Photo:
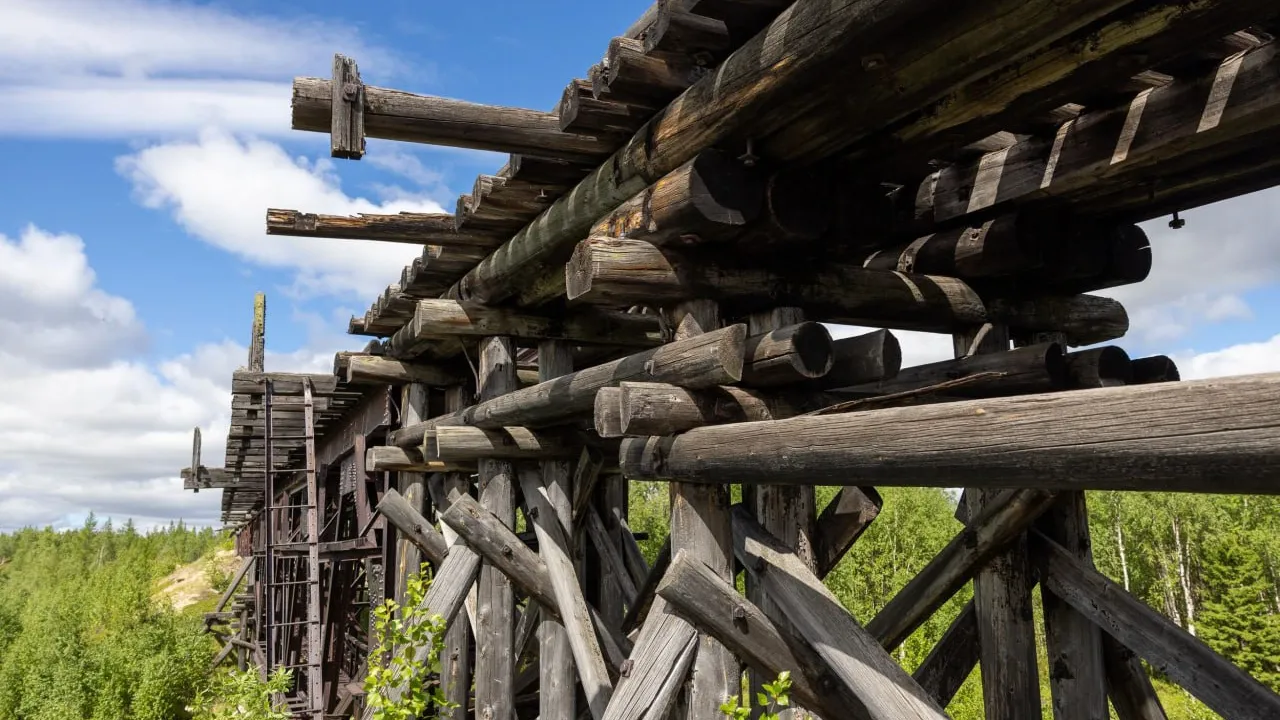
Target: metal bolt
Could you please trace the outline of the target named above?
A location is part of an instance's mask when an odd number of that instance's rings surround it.
[[[1181,229],[1186,225],[1186,221],[1180,218],[1178,211],[1173,211],[1172,219],[1168,224],[1171,229]]]

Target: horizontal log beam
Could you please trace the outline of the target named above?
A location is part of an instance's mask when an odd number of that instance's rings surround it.
[[[613,151],[613,143],[603,139],[561,131],[556,114],[519,108],[492,106],[365,85],[364,131],[367,137],[500,152],[536,155],[593,164],[608,156]],[[305,77],[293,81],[292,129],[329,133],[332,112],[331,80]]]
[[[916,390],[982,373],[998,373],[989,379],[955,387],[946,393],[953,396],[975,398],[996,397],[1059,390],[1067,387],[1068,371],[1062,347],[1055,343],[1044,343],[1003,352],[981,353],[971,356],[901,369],[896,376],[879,382],[863,384],[845,388],[850,393],[880,395]]]
[[[723,386],[694,390],[663,383],[624,382],[619,385],[618,394],[610,398],[616,402],[616,422],[618,434],[636,436],[672,434],[707,425],[783,419],[797,416],[841,402],[845,396],[815,392],[782,392]],[[601,405],[597,401],[596,409],[597,429],[614,425],[607,417],[602,427]]]
[[[623,441],[620,457],[624,474],[631,479],[712,483],[785,484],[845,484],[851,475],[868,484],[950,487],[1033,487],[1051,490],[1105,489],[1280,494],[1280,373],[1249,376],[1032,395],[698,428],[672,438],[630,438]]]
[[[366,470],[370,472],[385,472],[383,471],[428,473],[443,472],[475,472],[476,463],[457,462],[436,460],[425,460],[418,449],[389,446],[369,447],[366,453]]]
[[[746,325],[738,324],[569,374],[480,403],[464,410],[400,429],[391,434],[390,443],[399,447],[413,447],[421,444],[428,428],[449,425],[470,425],[487,428],[511,426],[542,426],[556,424],[592,411],[597,390],[630,380],[672,382],[692,387],[707,387],[741,380],[746,336]]]
[[[521,427],[507,427],[496,429],[486,429],[462,426],[433,428],[429,433],[428,446],[434,445],[435,457],[445,461],[460,462],[484,459],[539,460],[574,459],[580,457],[581,443],[561,433],[541,432]]]
[[[822,377],[831,369],[835,360],[835,352],[833,342],[827,329],[822,324],[815,322],[805,322],[784,327],[749,338],[747,342],[742,384],[753,387],[770,387],[790,384]]]
[[[273,384],[273,404],[276,395],[303,396],[302,382],[304,378],[310,380],[313,397],[338,396],[348,396],[354,400],[359,395],[353,390],[340,387],[338,379],[330,375],[317,374],[271,373],[238,370],[233,372],[232,381],[232,394],[265,394],[265,381],[270,380]]]
[[[352,384],[386,384],[399,385],[415,383],[439,387],[445,387],[457,385],[463,382],[462,376],[439,367],[424,363],[407,362],[379,356],[369,355],[365,356],[352,356],[348,361],[345,381]]]
[[[347,216],[316,214],[284,209],[267,209],[266,228],[268,235],[320,238],[325,239],[350,239],[426,245],[474,247],[492,247],[500,243],[490,234],[460,232],[456,229],[454,215],[403,212],[396,214],[362,214]]]
[[[821,377],[804,386],[819,389],[843,388],[864,383],[879,381],[895,377],[901,369],[902,357],[901,347],[897,338],[889,330],[877,330],[869,333],[833,340],[834,359],[831,368]]]

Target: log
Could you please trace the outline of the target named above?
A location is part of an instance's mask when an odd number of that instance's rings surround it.
[[[486,458],[510,460],[570,460],[579,456],[581,446],[572,436],[559,433],[534,431],[521,427],[506,427],[492,430],[463,426],[446,426],[433,429],[435,454],[440,460],[457,462],[474,461]]]
[[[331,157],[358,160],[363,156],[365,149],[364,109],[365,105],[364,87],[355,62],[350,58],[334,54],[331,88],[331,122],[329,130],[331,138]]]
[[[637,593],[636,600],[628,610],[621,625],[622,632],[629,633],[638,625],[644,622],[650,610],[656,594],[657,587],[665,575],[670,565],[672,557],[671,541],[668,535],[645,579]]]
[[[857,413],[696,428],[674,438],[625,439],[620,454],[624,475],[638,480],[665,479],[700,483],[797,484],[844,484],[851,475],[868,484],[949,487],[1033,487],[1058,490],[1107,489],[1275,494],[1280,491],[1280,458],[1272,451],[1280,434],[1280,414],[1271,406],[1280,396],[1280,373],[1209,380],[1097,389],[877,410]],[[1117,425],[1117,416],[1131,421]]]
[[[699,644],[696,630],[685,620],[666,608],[665,601],[658,600],[642,628],[628,665],[622,673],[605,713],[604,720],[665,720],[675,703],[677,691],[689,673]]]
[[[653,55],[670,55],[692,58],[704,65],[714,65],[716,61],[725,56],[731,47],[730,35],[724,21],[699,15],[668,4],[661,4],[653,23],[644,31],[643,38],[645,53]]]
[[[687,260],[643,241],[626,238],[593,237],[579,244],[565,270],[567,298],[575,302],[611,305],[673,303],[702,296],[730,303],[744,312],[779,305],[797,306],[823,321],[857,324],[886,324],[902,328],[939,330],[962,324],[980,324],[987,319],[981,300],[962,282],[948,278],[917,276],[870,270],[852,266],[830,265],[793,277],[767,271],[719,267],[712,264]]]
[[[815,322],[803,322],[755,335],[747,340],[742,384],[753,387],[772,387],[822,377],[830,370],[834,363],[835,357],[833,342],[825,326]]]
[[[607,576],[614,582],[621,593],[623,601],[628,607],[634,604],[638,593],[630,573],[617,546],[613,541],[598,512],[594,507],[588,506],[583,516],[587,533],[603,565],[609,569]]]
[[[979,660],[979,645],[978,630],[974,604],[970,600],[951,625],[913,674],[913,679],[940,705],[947,706],[978,664]]]
[[[1065,295],[1093,291],[1141,282],[1148,277],[1153,261],[1152,248],[1144,231],[1136,225],[1118,225],[1103,223],[1102,225],[1086,224],[1072,232],[1066,240],[1042,248],[1043,262],[1039,268],[1009,276],[996,277],[975,281],[975,286],[985,295],[1016,297],[1033,297],[1046,293]]]
[[[434,460],[425,460],[419,450],[411,448],[402,448],[390,446],[376,446],[367,448],[365,462],[368,472],[416,472],[425,473],[448,472],[474,472],[476,468],[475,462],[462,463]]]
[[[442,563],[448,552],[448,545],[444,537],[437,532],[430,522],[414,509],[393,487],[387,490],[376,506],[379,513],[384,517],[408,540],[420,549],[427,559],[437,566]]]
[[[418,301],[412,321],[393,337],[392,345],[408,346],[432,339],[458,337],[508,336],[525,340],[563,340],[582,343],[644,348],[656,347],[663,342],[657,316],[583,309],[553,314],[538,314],[484,306],[445,299],[424,299]]]
[[[609,45],[604,65],[604,71],[593,78],[593,91],[598,96],[606,96],[616,101],[655,109],[662,106],[685,90],[708,71],[687,58],[649,55],[645,53],[643,42],[629,38],[614,38]]]
[[[761,609],[738,594],[734,586],[724,581],[699,562],[689,557],[688,552],[682,551],[673,559],[671,567],[657,588],[657,593],[676,612],[704,632],[720,640],[755,671],[774,678],[782,671],[789,671],[792,678],[792,694],[797,703],[832,718],[845,717],[861,704],[844,685],[834,678],[822,659],[802,640],[773,622]]]
[[[458,232],[453,215],[402,212],[397,214],[361,214],[353,216],[341,216],[307,213],[284,209],[267,209],[266,230],[268,235],[338,239],[351,239],[450,247],[493,247],[495,242],[494,236],[480,233]]]
[[[816,575],[824,579],[835,567],[861,535],[878,515],[884,501],[874,488],[867,487],[845,486],[823,510],[817,519],[814,535],[815,543]]]
[[[1132,384],[1145,384],[1149,383],[1177,381],[1181,380],[1179,371],[1173,360],[1166,356],[1160,355],[1132,360],[1130,364],[1131,380]]]
[[[1021,273],[1038,268],[1043,262],[1043,247],[1067,242],[1071,231],[1062,225],[1034,221],[1031,215],[1012,213],[980,223],[953,228],[917,238],[909,242],[874,251],[867,255],[860,264],[870,269],[948,276],[970,281]]]
[[[857,701],[847,706],[853,715],[879,720],[914,718],[947,718],[945,714],[876,641],[844,608],[838,600],[789,548],[779,543],[756,523],[740,504],[733,509],[734,551],[737,558],[760,583],[762,590],[775,603],[782,618],[795,633],[811,646],[833,676]]]
[[[1230,718],[1271,718],[1280,716],[1280,697],[1181,628],[1126,592],[1119,586],[1071,555],[1069,551],[1041,534],[1033,533],[1034,548],[1041,567],[1041,584],[1124,645],[1130,648],[1217,713]]]
[[[789,169],[774,173],[770,176],[765,189],[765,207],[761,218],[747,228],[743,234],[734,243],[750,251],[795,249],[802,243],[811,243],[826,235],[835,217],[836,195],[832,172],[826,167],[809,166]]]
[[[536,155],[589,164],[597,163],[609,155],[614,144],[606,139],[560,131],[556,114],[519,108],[492,106],[365,85],[364,132],[366,137],[500,152]],[[331,80],[305,77],[293,81],[292,129],[330,133],[332,110]]]
[[[734,382],[741,378],[746,336],[744,325],[734,325],[705,335],[676,342],[567,375],[482,402],[465,410],[401,429],[391,434],[391,443],[401,447],[420,446],[427,428],[448,425],[470,425],[487,428],[521,425],[533,427],[554,424],[591,411],[597,390],[629,380],[673,382],[690,387],[704,387]]]
[[[621,424],[621,390],[617,388],[602,388],[596,395],[593,412],[595,431],[603,438],[617,438],[623,435]]]
[[[636,436],[672,434],[707,425],[790,418],[840,402],[843,396],[813,392],[775,392],[724,386],[692,390],[662,383],[625,382],[619,384],[618,404],[620,415],[618,422],[618,434]]]
[[[843,338],[833,341],[834,360],[831,367],[824,375],[805,385],[816,389],[840,388],[894,378],[901,369],[902,356],[900,344],[896,337],[888,330],[876,330],[869,333]]]
[[[1092,388],[1122,386],[1130,383],[1132,379],[1131,361],[1127,353],[1121,348],[1114,346],[1107,346],[1066,354],[1065,361],[1069,385],[1074,388]]]
[[[975,521],[954,538],[910,581],[893,597],[865,627],[888,651],[896,648],[962,587],[995,556],[1022,537],[1024,532],[1053,502],[1055,494],[1041,490],[1022,489],[1003,492],[985,506]]]
[[[648,108],[635,106],[616,101],[606,94],[598,96],[594,93],[592,84],[590,80],[575,79],[566,87],[557,110],[560,129],[566,132],[594,135],[629,137],[647,120],[652,111]]]
[[[1119,720],[1167,720],[1167,716],[1140,658],[1109,635],[1102,632],[1102,642],[1108,693]]]
[[[1061,346],[1054,343],[1044,343],[1002,352],[986,353],[902,369],[895,377],[876,383],[869,383],[846,388],[846,392],[869,395],[888,394],[915,390],[981,373],[1001,373],[989,379],[957,387],[947,391],[949,395],[974,398],[999,397],[1057,390],[1067,387],[1068,371]]]
[[[596,219],[703,150],[728,139],[748,136],[798,138],[809,140],[802,148],[774,142],[755,151],[776,162],[819,159],[923,106],[983,69],[1000,67],[1099,18],[1123,4],[1122,0],[1080,0],[1065,6],[1052,0],[1000,0],[1000,4],[965,7],[944,23],[930,21],[939,8],[936,0],[908,0],[890,12],[870,14],[860,3],[801,0],[785,10],[722,63],[714,73],[698,81],[651,119],[628,143],[515,237],[469,272],[450,291],[450,296],[494,304],[511,297],[566,259]],[[876,55],[860,59],[868,45],[902,48],[903,56],[895,55],[895,72],[867,72],[885,65]],[[911,81],[903,85],[897,60],[914,59]],[[837,127],[834,132],[813,134],[814,124],[826,121]],[[828,88],[838,85],[850,90],[834,103]]]
[[[346,382],[353,384],[391,384],[398,385],[417,383],[439,387],[455,385],[461,382],[461,376],[447,370],[427,364],[394,360],[390,358],[371,356],[353,356],[349,359],[346,377]]]
[[[644,240],[656,246],[685,245],[727,238],[758,217],[764,204],[765,182],[758,174],[720,151],[708,149],[632,197],[594,224],[591,230],[592,235],[615,237],[626,236]]]

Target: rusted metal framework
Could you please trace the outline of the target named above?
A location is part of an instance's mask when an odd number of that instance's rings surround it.
[[[945,0],[669,0],[654,5],[549,112],[486,106],[362,85],[355,61],[337,55],[329,78],[299,78],[294,84],[293,127],[331,134],[333,156],[359,160],[366,136],[510,152],[510,161],[459,199],[455,214],[341,217],[270,208],[268,234],[420,244],[424,251],[348,330],[373,339],[363,353],[339,353],[332,376],[264,373],[261,302],[248,370],[236,373],[225,467],[188,467],[188,488],[222,488],[224,520],[238,528],[247,591],[227,594],[210,624],[231,623],[223,658],[303,670],[289,700],[303,717],[368,716],[360,683],[370,645],[368,606],[403,594],[407,575],[426,564],[434,578],[424,606],[449,621],[441,674],[458,718],[715,718],[746,667],[756,679],[792,670],[796,702],[823,718],[937,718],[974,667],[981,665],[988,719],[1040,717],[1031,589],[1041,586],[1056,717],[1136,719],[1165,717],[1141,662],[1147,661],[1226,718],[1280,718],[1280,697],[1092,569],[1084,492],[1089,489],[1280,493],[1280,375],[1182,383],[1168,357],[1131,358],[1112,342],[1129,330],[1122,305],[1090,292],[1144,280],[1154,252],[1138,222],[1280,184],[1274,139],[1280,126],[1280,63],[1271,1]],[[820,582],[880,511],[879,485],[965,487],[957,516],[967,527],[874,618],[852,618]],[[671,536],[654,566],[645,562],[626,521],[629,479],[671,484]],[[971,579],[975,598],[913,677],[888,654]],[[924,330],[954,337],[955,360],[904,369],[894,330]],[[833,342],[824,322],[877,329]],[[815,507],[815,484],[843,488],[828,508]],[[741,484],[744,502],[730,506],[729,486]]]

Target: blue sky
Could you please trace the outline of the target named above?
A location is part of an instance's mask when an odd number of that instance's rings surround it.
[[[0,478],[0,530],[28,524],[77,524],[86,512],[153,523],[179,517],[202,523],[216,522],[219,493],[182,493],[175,473],[188,462],[191,427],[204,427],[207,464],[218,464],[226,425],[230,372],[244,360],[253,292],[268,293],[268,366],[277,370],[327,369],[334,351],[364,344],[344,334],[347,316],[362,312],[416,252],[410,246],[265,237],[262,227],[267,206],[335,213],[449,209],[478,173],[497,170],[504,158],[488,153],[373,141],[363,162],[329,160],[326,135],[289,130],[289,87],[295,75],[327,76],[334,51],[352,55],[369,84],[497,104],[553,109],[569,79],[582,76],[650,0],[436,3],[387,1],[366,3],[298,2],[119,0],[0,0],[0,85],[6,100],[0,118]],[[1155,243],[1155,269],[1148,283],[1111,292],[1129,307],[1134,330],[1119,343],[1135,357],[1160,352],[1176,355],[1188,377],[1280,369],[1275,308],[1280,300],[1280,246],[1269,236],[1280,218],[1275,191],[1185,213],[1189,226],[1174,233],[1160,219],[1146,225]],[[946,337],[905,336],[908,362],[926,362],[950,352]]]

